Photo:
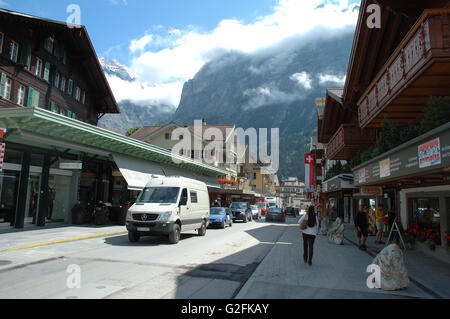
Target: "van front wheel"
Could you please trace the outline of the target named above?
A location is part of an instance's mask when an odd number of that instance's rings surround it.
[[[200,229],[198,229],[198,235],[201,236],[205,236],[206,232],[206,224],[204,220],[202,223],[202,225]]]
[[[177,244],[179,242],[180,238],[181,230],[179,225],[177,224],[175,224],[173,229],[171,233],[169,235],[169,242],[172,244]]]

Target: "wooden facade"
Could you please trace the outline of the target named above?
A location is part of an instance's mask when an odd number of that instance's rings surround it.
[[[102,114],[109,113],[119,113],[118,107],[100,65],[85,28],[81,25],[71,29],[64,23],[42,19],[0,9],[0,71],[1,75],[0,108],[25,107],[37,107],[49,110],[96,126]]]

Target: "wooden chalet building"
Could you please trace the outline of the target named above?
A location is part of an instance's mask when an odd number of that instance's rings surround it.
[[[318,124],[318,141],[327,145],[327,158],[331,160],[344,160],[354,164],[359,152],[374,148],[381,131],[383,122],[387,119],[394,123],[404,123],[410,127],[420,123],[429,109],[429,103],[433,97],[450,97],[450,1],[363,0],[349,63],[345,86],[340,95],[334,90],[328,90],[324,113]],[[357,211],[360,199],[373,207],[381,202],[385,209],[396,213],[405,229],[415,223],[422,227],[436,228],[442,240],[450,227],[450,123],[447,123],[371,159],[353,166],[354,185],[360,192],[353,194],[353,212]],[[369,17],[367,6],[377,3],[381,8],[381,28],[370,29],[366,22]],[[424,212],[432,210],[433,216],[425,223]],[[441,239],[439,245],[445,245]]]

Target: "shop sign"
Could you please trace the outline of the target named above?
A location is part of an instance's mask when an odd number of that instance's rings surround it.
[[[6,129],[4,128],[0,128],[0,139],[3,139],[4,137],[5,132],[6,134]]]
[[[361,195],[376,195],[381,196],[382,194],[382,188],[380,187],[361,187]]]
[[[379,164],[380,168],[380,178],[388,177],[391,175],[390,166],[390,158],[387,159],[382,161],[381,160]]]
[[[419,160],[419,167],[422,168],[426,168],[432,166],[441,164],[441,155],[440,140],[441,139],[437,138],[433,140],[418,146]]]
[[[83,163],[81,162],[60,162],[59,168],[65,170],[82,170]]]

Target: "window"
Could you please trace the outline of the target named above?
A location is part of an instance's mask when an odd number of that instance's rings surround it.
[[[36,61],[36,66],[35,75],[39,77],[41,77],[42,67],[43,63],[41,59],[37,58]]]
[[[82,91],[81,99],[81,103],[84,104],[86,103],[86,95],[85,91]]]
[[[55,71],[54,80],[54,86],[57,88],[59,88],[60,79],[60,75],[58,71]]]
[[[191,203],[198,203],[198,201],[197,192],[193,191],[190,192]]]
[[[168,140],[170,140],[171,134],[170,133],[166,133],[165,135],[165,139]]]
[[[11,41],[10,50],[10,58],[13,62],[17,62],[18,54],[18,50],[19,46],[17,42]]]
[[[66,79],[67,78],[63,77],[61,79],[61,88],[60,86],[61,91],[65,92],[66,88]]]
[[[4,34],[2,33],[0,33],[0,53],[4,52],[3,51],[3,44]]]
[[[75,90],[75,98],[77,101],[81,101],[81,89],[77,86]]]
[[[25,102],[25,87],[23,85],[19,85],[18,91],[17,94],[17,104],[24,106]]]
[[[55,40],[51,37],[50,37],[44,40],[44,49],[48,51],[49,53],[53,53],[54,41]]]
[[[49,82],[50,78],[50,70],[51,66],[49,62],[47,62],[45,63],[43,79],[48,82]]]
[[[4,84],[3,98],[8,99],[6,100],[11,100],[11,89],[12,83],[11,79],[7,78],[6,77],[5,86]]]

